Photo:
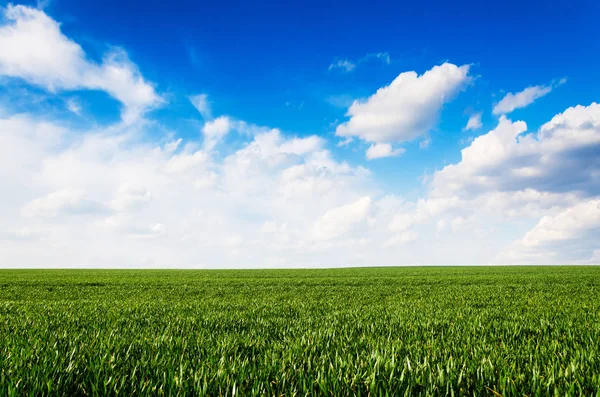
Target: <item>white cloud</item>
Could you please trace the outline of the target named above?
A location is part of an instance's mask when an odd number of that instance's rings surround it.
[[[329,69],[330,71],[334,69],[340,69],[347,72],[350,72],[354,70],[356,66],[354,63],[346,59],[342,60],[339,60],[329,65]]]
[[[36,8],[41,10],[45,9],[49,6],[52,1],[53,0],[37,0],[36,4]]]
[[[596,260],[596,254],[600,237],[600,199],[594,199],[580,202],[553,216],[544,216],[533,229],[526,233],[524,237],[500,254],[496,260],[502,263],[536,263],[541,260],[547,263],[560,263],[564,264],[581,263],[588,263]]]
[[[81,46],[61,33],[60,24],[40,10],[19,5],[9,5],[4,11],[4,24],[0,25],[0,75],[22,79],[32,84],[42,87],[51,92],[82,89],[103,90],[123,104],[122,118],[125,122],[132,123],[148,110],[160,105],[164,101],[149,83],[144,80],[136,65],[131,62],[124,51],[116,48],[105,55],[101,64],[97,64],[87,59],[86,55]]]
[[[64,189],[59,191],[53,192],[29,202],[23,207],[21,211],[24,216],[29,217],[42,217],[51,218],[56,217],[61,214],[79,214],[99,212],[103,210],[102,204],[93,201],[87,198],[83,191],[70,189]]]
[[[79,102],[74,98],[69,98],[67,101],[67,109],[71,112],[77,115],[81,115],[82,109],[82,108]]]
[[[328,71],[336,69],[340,69],[346,72],[351,72],[355,70],[357,66],[363,63],[367,62],[371,60],[377,60],[382,62],[387,65],[391,64],[391,59],[389,53],[385,52],[380,52],[376,53],[368,53],[363,57],[355,61],[344,59],[337,60],[329,65]]]
[[[353,102],[354,101],[353,97],[347,94],[343,94],[339,95],[331,95],[325,98],[325,102],[337,108],[341,108],[345,109],[349,107]],[[334,125],[335,125],[339,124],[337,118],[334,123]]]
[[[348,137],[338,142],[336,146],[338,147],[342,147],[347,146],[355,140],[352,137]]]
[[[141,239],[155,239],[166,235],[166,228],[162,223],[149,224],[142,222],[136,221],[132,216],[123,214],[116,214],[118,215],[111,216],[105,219],[103,223],[108,228],[118,232],[130,238]]]
[[[444,169],[469,169],[456,181],[463,184],[455,187],[434,175],[430,194],[411,202],[389,194],[377,187],[367,170],[334,160],[323,138],[286,136],[278,130],[245,124],[247,129],[255,132],[250,141],[223,158],[196,142],[184,142],[171,136],[150,137],[143,126],[118,125],[98,130],[74,131],[24,115],[0,118],[0,189],[12,193],[2,197],[0,236],[0,267],[12,264],[59,266],[207,266],[214,267],[311,266],[488,263],[512,241],[528,234],[526,241],[541,241],[559,232],[566,236],[558,242],[562,257],[544,243],[516,244],[505,252],[511,263],[530,262],[588,261],[598,249],[596,230],[587,226],[597,221],[594,214],[579,205],[598,199],[594,189],[542,189],[546,184],[527,182],[528,188],[511,187],[505,178],[524,178],[512,170],[523,150],[512,146],[535,142],[533,149],[552,161],[555,151],[565,150],[569,160],[576,141],[583,145],[576,150],[593,151],[598,124],[595,106],[570,108],[544,125],[533,139],[515,138],[526,126],[504,120],[495,131],[483,135],[492,146],[476,144],[460,162]],[[499,157],[494,146],[505,141],[507,146]],[[586,186],[593,186],[593,175],[599,175],[591,171]],[[485,176],[488,183],[480,186],[478,176]],[[542,217],[556,220],[542,222],[535,226]],[[598,164],[588,159],[588,168]],[[513,137],[503,140],[504,133]],[[430,250],[433,240],[437,249]]]
[[[221,116],[217,118],[206,122],[202,130],[204,137],[205,141],[204,145],[207,150],[211,149],[227,135],[231,130],[234,124],[230,118],[226,116]]]
[[[0,28],[0,74],[21,79],[53,92],[80,89],[102,89],[123,103],[123,123],[106,127],[74,130],[66,123],[37,116],[0,111],[0,191],[12,193],[0,196],[0,266],[105,266],[220,267],[313,266],[486,263],[501,252],[513,262],[593,261],[598,256],[598,198],[600,194],[600,105],[568,108],[534,133],[528,133],[526,124],[501,117],[497,128],[479,137],[463,150],[461,161],[432,174],[426,195],[409,202],[391,194],[367,169],[338,160],[322,136],[292,137],[275,128],[261,127],[227,116],[213,117],[206,94],[188,98],[204,117],[203,140],[184,141],[156,122],[130,122],[163,101],[121,50],[110,51],[99,64],[89,60],[79,45],[63,35],[58,24],[40,10],[8,6],[6,22]],[[404,73],[369,98],[349,106],[349,120],[338,127],[337,135],[350,139],[357,137],[371,144],[366,157],[373,158],[401,154],[394,144],[422,137],[425,143],[443,105],[469,81],[469,67],[443,64],[418,77],[414,72]],[[233,132],[249,138],[220,152],[212,150]],[[389,54],[372,54],[370,58],[389,63]]]
[[[461,223],[471,222],[476,218],[481,219],[500,216],[506,223],[525,222],[524,226],[537,219],[541,219],[522,239],[510,245],[494,261],[504,263],[561,263],[590,261],[598,247],[598,228],[590,228],[587,222],[597,223],[595,211],[600,191],[600,164],[597,159],[600,148],[600,105],[593,103],[588,106],[575,106],[554,117],[535,133],[526,133],[527,127],[523,121],[513,122],[502,115],[495,129],[475,139],[468,148],[463,149],[461,161],[434,173],[431,183],[430,199],[445,200],[449,197],[456,197],[455,213],[460,208]],[[444,214],[444,220],[438,223],[441,230],[451,220]]]
[[[48,232],[38,228],[33,228],[23,227],[21,228],[4,230],[0,230],[0,241],[7,241],[12,243],[17,242],[37,242],[43,239]]]
[[[535,100],[544,96],[551,92],[553,88],[552,86],[543,86],[540,85],[529,87],[515,94],[511,93],[506,94],[504,98],[493,107],[493,114],[498,115],[507,114],[518,108],[523,108],[534,102]]]
[[[185,151],[178,153],[172,155],[166,162],[164,169],[168,174],[179,174],[191,171],[198,168],[203,169],[207,166],[209,159],[208,155],[203,150],[192,151],[194,150],[185,150]]]
[[[465,131],[470,130],[475,131],[481,128],[482,127],[481,116],[482,116],[481,112],[471,115],[464,129]]]
[[[399,245],[404,245],[415,241],[418,239],[418,235],[414,232],[410,231],[406,231],[393,236],[389,239],[384,242],[383,247],[387,247]]]
[[[190,96],[189,99],[193,106],[194,106],[206,121],[212,119],[212,114],[210,102],[208,100],[208,94],[199,94],[194,96]]]
[[[151,201],[152,196],[149,190],[143,187],[139,187],[124,185],[118,189],[115,199],[111,203],[111,207],[118,211],[120,211],[139,208]]]
[[[559,193],[573,191],[588,196],[600,194],[600,165],[597,160],[597,154],[600,149],[600,104],[593,103],[589,106],[575,106],[556,116],[549,122],[543,125],[537,133],[525,134],[528,125],[522,121],[513,122],[502,115],[497,127],[488,133],[478,137],[466,148],[461,151],[462,159],[458,164],[450,165],[434,174],[432,185],[435,194],[440,197],[462,192],[476,193],[489,191],[512,192],[529,189],[541,192],[552,192]]]
[[[335,209],[366,197],[368,171],[334,160],[320,137],[286,137],[278,130],[259,127],[244,123],[245,128],[255,133],[250,142],[224,158],[204,149],[198,142],[183,142],[170,136],[157,138],[143,123],[132,126],[121,124],[97,130],[72,131],[25,115],[0,118],[0,191],[11,191],[11,196],[2,196],[0,236],[1,255],[0,265],[89,266],[262,266],[271,263],[281,266],[299,264],[309,257],[311,264],[323,252],[347,243],[340,240],[354,234],[361,235],[366,223],[337,219]],[[345,263],[347,256],[334,262]]]
[[[373,144],[367,149],[366,154],[366,158],[370,160],[375,159],[381,158],[398,156],[404,153],[405,150],[403,148],[399,148],[393,149],[391,144],[385,143],[380,143],[376,144]]]
[[[348,233],[352,227],[366,220],[372,205],[372,201],[370,197],[364,197],[352,203],[341,206],[328,211],[320,218],[316,222],[313,229],[313,237],[318,240],[329,240]]]
[[[459,67],[448,63],[434,67],[420,76],[415,72],[403,72],[388,86],[381,88],[367,100],[361,101],[356,100],[349,108],[347,114],[351,119],[337,126],[336,135],[343,137],[358,137],[367,142],[382,143],[389,143],[409,141],[425,134],[435,126],[441,107],[453,98],[456,93],[469,81],[469,65]]]
[[[402,213],[395,216],[389,226],[389,230],[396,233],[399,233],[407,231],[415,224],[416,215],[412,213],[408,214],[406,213]]]
[[[389,53],[385,52],[381,52],[377,53],[370,53],[368,54],[363,58],[360,60],[363,61],[370,59],[376,59],[380,60],[384,63],[389,65],[391,63],[391,59]]]

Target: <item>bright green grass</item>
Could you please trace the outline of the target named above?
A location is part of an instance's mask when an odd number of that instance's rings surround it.
[[[62,270],[0,271],[0,395],[7,395],[282,395],[497,395],[507,396],[562,395],[600,395],[600,267],[512,267],[508,268],[393,268],[318,270],[220,271],[72,271]]]

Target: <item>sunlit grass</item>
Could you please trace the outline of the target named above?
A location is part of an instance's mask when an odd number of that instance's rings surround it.
[[[412,268],[252,271],[0,271],[0,395],[301,395],[503,395],[600,395],[600,267],[512,267],[508,268]]]

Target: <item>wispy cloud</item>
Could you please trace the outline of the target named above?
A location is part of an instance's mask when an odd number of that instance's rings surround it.
[[[208,94],[197,94],[199,95],[190,96],[189,99],[193,106],[194,106],[206,121],[212,119],[212,113],[210,103],[208,100]]]
[[[346,59],[343,60],[339,60],[329,65],[329,70],[338,69],[345,70],[343,71],[349,72],[353,71],[356,67],[356,64]]]
[[[331,71],[335,69],[339,69],[346,72],[351,72],[355,70],[357,66],[364,63],[372,60],[376,60],[380,61],[385,64],[391,64],[391,59],[389,53],[385,52],[380,52],[376,53],[368,53],[363,57],[355,61],[347,59],[339,59],[330,64],[328,70]]]
[[[43,10],[49,7],[52,1],[53,0],[37,0],[36,4],[36,8],[42,10]]]
[[[545,86],[541,85],[533,86],[527,88],[517,93],[509,93],[505,95],[503,99],[494,106],[493,111],[493,115],[498,115],[507,114],[519,108],[523,108],[529,105],[538,99],[550,93],[555,88],[565,83],[567,79],[563,78],[557,82],[553,82],[549,85]]]
[[[463,130],[468,131],[466,130],[470,130],[474,131],[477,130],[482,127],[482,125],[481,118],[482,114],[481,112],[471,115],[466,125]]]
[[[71,112],[77,115],[81,115],[82,108],[81,105],[77,99],[73,98],[69,98],[67,101],[67,109]]]
[[[368,54],[364,57],[359,60],[359,63],[365,62],[371,59],[381,60],[380,61],[386,64],[390,64],[391,63],[391,59],[389,53],[385,52],[380,52],[376,53],[370,53]]]
[[[346,109],[350,107],[354,101],[354,97],[350,95],[346,94],[342,94],[338,95],[331,95],[325,98],[325,102],[335,107],[340,108]]]

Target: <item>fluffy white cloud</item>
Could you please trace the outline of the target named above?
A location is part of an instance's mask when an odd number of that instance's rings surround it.
[[[501,116],[497,128],[479,137],[462,151],[461,161],[436,172],[427,179],[427,193],[409,202],[393,194],[367,169],[338,160],[322,136],[293,137],[273,128],[258,126],[227,116],[214,117],[206,94],[188,98],[205,119],[201,139],[185,141],[158,122],[139,117],[162,101],[123,52],[112,51],[99,64],[89,60],[80,46],[63,35],[58,24],[41,11],[10,5],[0,29],[0,75],[19,78],[46,89],[49,95],[60,90],[102,89],[123,103],[123,122],[112,126],[75,129],[67,122],[0,109],[0,192],[11,192],[0,196],[0,266],[257,267],[486,263],[502,257],[509,263],[586,262],[600,259],[598,240],[600,181],[600,105],[576,106],[558,114],[536,132],[528,133],[526,123]],[[469,80],[469,67],[443,64],[419,76],[413,72],[404,73],[362,103],[356,100],[349,110],[350,119],[339,126],[336,135],[369,141],[368,159],[401,154],[395,144],[420,137],[425,143],[442,106]],[[244,140],[226,148],[225,137],[243,135]],[[385,62],[390,56],[372,55]]]
[[[466,126],[465,126],[464,130],[473,130],[473,131],[477,130],[482,127],[481,116],[482,116],[481,111],[480,113],[476,113],[470,116]]]
[[[66,90],[88,89],[105,91],[124,105],[122,116],[123,120],[130,123],[136,121],[147,110],[160,105],[163,101],[151,84],[144,80],[135,64],[130,61],[126,53],[120,49],[115,49],[105,55],[102,63],[98,64],[88,60],[81,46],[61,33],[60,24],[40,10],[19,5],[8,5],[4,10],[4,23],[0,25],[0,75],[21,79],[44,88],[51,92]]]
[[[539,262],[568,264],[577,263],[590,263],[597,259],[596,255],[600,238],[600,198],[581,202],[553,216],[544,216],[535,227],[525,234],[525,236],[499,255],[496,261],[507,263],[535,263]]]
[[[136,221],[135,218],[128,214],[121,214],[121,213],[106,218],[103,222],[104,225],[111,230],[130,238],[139,239],[155,239],[166,235],[166,229],[164,225],[160,223],[156,223],[152,224],[141,221]]]
[[[520,240],[514,243],[495,259],[503,263],[549,263],[590,261],[598,247],[598,229],[587,224],[587,220],[597,223],[595,212],[600,189],[600,163],[597,158],[600,151],[600,105],[593,103],[588,106],[574,106],[555,116],[535,133],[527,133],[527,125],[521,121],[513,122],[502,115],[495,129],[475,139],[468,148],[463,149],[461,161],[434,173],[430,185],[431,189],[428,201],[435,200],[448,201],[448,197],[454,197],[456,201],[451,210],[443,210],[443,220],[438,223],[443,230],[453,213],[466,219],[491,217],[494,213],[502,216],[505,221],[521,221],[541,219],[537,225]]]
[[[148,135],[149,125],[117,125],[97,130],[75,131],[23,115],[0,118],[0,189],[12,193],[1,197],[0,265],[95,266],[229,267],[276,266],[311,266],[488,263],[510,242],[526,234],[525,243],[516,243],[504,251],[507,263],[588,260],[597,251],[594,207],[581,207],[582,203],[597,201],[597,193],[590,189],[546,189],[529,180],[525,189],[509,188],[508,178],[515,178],[512,168],[522,149],[506,148],[501,156],[489,154],[489,145],[472,144],[480,154],[468,152],[461,162],[439,172],[467,167],[466,177],[448,179],[463,184],[456,187],[435,173],[429,195],[415,201],[405,201],[377,188],[368,170],[335,160],[326,147],[326,141],[318,136],[287,137],[278,130],[244,124],[255,133],[249,142],[223,158],[198,143]],[[535,134],[535,151],[542,151],[543,157],[564,149],[570,154],[576,141],[593,151],[597,126],[596,105],[571,108],[554,118]],[[513,138],[526,127],[503,119],[497,129],[483,136],[495,145],[506,141],[497,136],[500,130],[513,137],[509,145],[521,145],[527,141]],[[549,244],[541,242],[559,234],[562,256],[550,256]],[[475,176],[487,173],[488,183],[481,185]],[[433,240],[437,250],[430,249]],[[544,217],[549,220],[534,224]]]
[[[372,205],[372,201],[370,197],[363,197],[355,202],[330,210],[317,220],[313,229],[313,235],[316,240],[328,240],[344,234],[350,231],[352,227],[366,220]]]
[[[389,226],[389,230],[393,232],[404,232],[410,229],[414,224],[416,220],[417,215],[413,213],[409,214],[405,213],[402,213],[395,216]]]
[[[115,199],[111,203],[111,207],[118,211],[122,211],[130,209],[139,208],[145,204],[150,202],[152,198],[151,192],[147,188],[124,185],[118,189]]]
[[[403,72],[388,86],[381,88],[369,98],[363,101],[355,100],[346,113],[351,119],[337,126],[336,135],[344,137],[356,136],[368,142],[381,143],[388,143],[409,141],[425,134],[435,125],[441,108],[446,103],[469,81],[469,64],[459,67],[449,63],[434,67],[420,76],[415,72]]]
[[[279,130],[259,127],[243,123],[246,129],[255,133],[249,144],[222,159],[196,142],[183,143],[181,139],[171,140],[168,135],[153,137],[152,124],[116,125],[96,130],[75,131],[46,122],[38,121],[27,115],[15,115],[0,119],[0,190],[12,192],[0,198],[0,215],[3,221],[0,231],[0,266],[28,266],[264,266],[270,263],[280,266],[315,263],[327,251],[346,243],[340,240],[362,231],[365,222],[350,221],[352,216],[360,217],[365,204],[370,204],[368,183],[369,171],[334,160],[320,137],[286,137]],[[341,213],[340,207],[357,201],[355,212]],[[346,264],[352,256],[344,255],[331,264]]]
[[[211,149],[229,133],[233,127],[233,122],[229,117],[225,116],[221,116],[213,120],[207,121],[203,127],[202,131],[205,139],[204,145],[207,150]]]
[[[410,231],[406,231],[398,234],[392,237],[386,241],[383,245],[383,247],[388,247],[398,245],[402,245],[410,243],[415,241],[418,239],[418,235],[414,232]]]
[[[493,114],[498,115],[507,114],[518,108],[523,108],[534,102],[535,100],[544,96],[551,92],[553,88],[552,86],[545,86],[540,85],[529,87],[515,94],[511,93],[506,94],[503,99],[494,106],[493,110]]]
[[[27,217],[55,217],[61,214],[77,214],[101,211],[103,207],[102,204],[87,199],[84,192],[77,190],[63,189],[33,200],[26,204],[22,209],[23,215]]]
[[[458,192],[474,192],[494,191],[509,192],[530,189],[542,192],[564,192],[575,191],[587,196],[600,194],[600,165],[598,158],[600,147],[600,104],[593,103],[587,107],[581,106],[571,107],[542,126],[538,132],[526,134],[527,126],[523,121],[514,122],[501,115],[498,126],[493,130],[475,139],[470,146],[462,150],[462,159],[460,163],[448,166],[434,174],[432,185],[435,194],[439,196],[453,195]]]
[[[394,149],[391,144],[383,143],[373,144],[367,149],[366,154],[366,158],[370,160],[380,158],[391,157],[398,156],[404,153],[405,150],[402,148],[398,148]]]

